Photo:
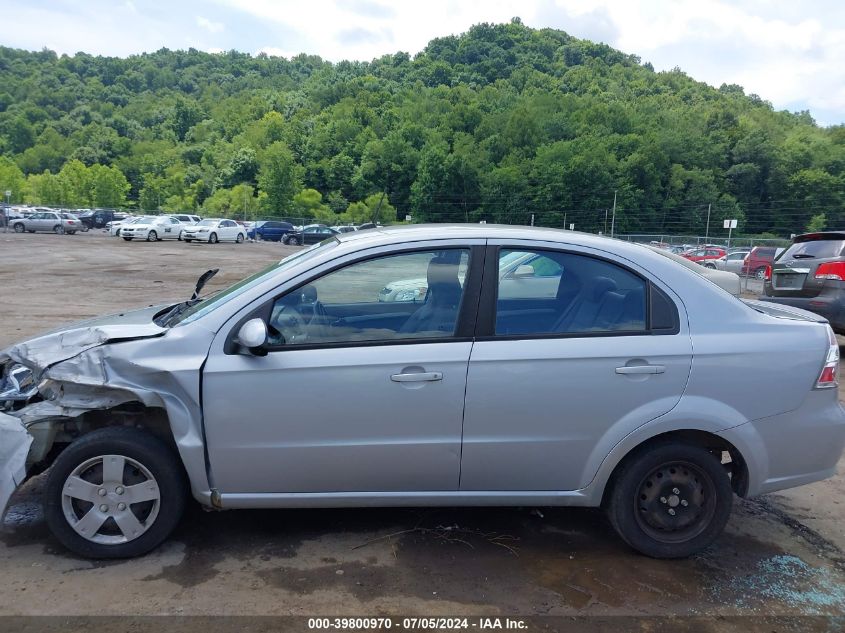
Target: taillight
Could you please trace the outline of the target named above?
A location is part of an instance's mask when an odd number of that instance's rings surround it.
[[[840,281],[845,280],[845,262],[833,262],[829,263],[822,263],[817,269],[815,275],[815,279],[826,280],[836,280]]]
[[[826,359],[816,384],[817,389],[838,387],[839,352],[839,346],[835,334],[829,325],[827,326],[829,343]]]
[[[765,280],[766,280],[770,281],[772,277],[772,267],[771,265],[767,265],[765,271]]]

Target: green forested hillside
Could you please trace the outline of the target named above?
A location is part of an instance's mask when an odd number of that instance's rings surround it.
[[[741,232],[789,234],[813,226],[841,227],[845,160],[845,127],[819,128],[807,113],[775,112],[768,103],[732,84],[713,89],[678,70],[658,73],[633,56],[553,30],[528,28],[515,19],[509,24],[477,25],[462,35],[434,39],[416,58],[400,52],[369,62],[329,63],[311,55],[285,58],[163,50],[126,59],[0,49],[0,189],[12,189],[13,200],[78,207],[121,206],[171,210],[199,209],[208,213],[306,216],[325,220],[361,219],[378,207],[383,217],[413,215],[414,221],[492,221],[527,223],[533,212],[537,224],[556,226],[572,222],[582,230],[602,230],[605,211],[618,190],[617,230],[629,232],[702,232],[709,203],[716,224],[724,217],[739,217]]]

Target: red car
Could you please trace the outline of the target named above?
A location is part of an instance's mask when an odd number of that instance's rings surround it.
[[[682,257],[698,263],[708,268],[715,269],[716,265],[710,260],[715,260],[725,256],[727,251],[723,248],[714,246],[707,246],[702,248],[694,249],[682,254]]]
[[[758,279],[764,279],[766,274],[766,269],[772,265],[776,256],[784,249],[780,248],[762,246],[752,248],[742,264],[741,275],[753,275]]]

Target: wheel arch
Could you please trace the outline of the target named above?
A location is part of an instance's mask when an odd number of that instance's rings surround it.
[[[684,428],[659,433],[643,439],[625,451],[606,472],[602,487],[601,504],[604,505],[615,483],[617,475],[628,462],[655,446],[674,442],[704,448],[720,460],[730,478],[733,491],[739,496],[746,497],[749,486],[749,471],[747,462],[741,451],[727,439],[713,432],[694,428]]]

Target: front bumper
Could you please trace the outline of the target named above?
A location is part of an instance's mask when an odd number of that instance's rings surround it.
[[[26,461],[33,438],[27,431],[19,419],[0,412],[0,519],[2,519],[11,495],[22,484],[26,477]]]
[[[182,239],[203,240],[207,240],[210,233],[202,233],[189,231],[185,230],[182,234]]]

